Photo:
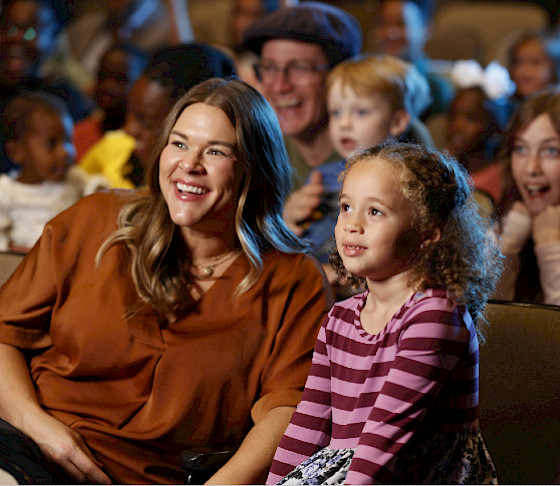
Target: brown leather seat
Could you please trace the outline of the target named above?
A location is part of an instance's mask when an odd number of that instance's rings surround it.
[[[559,481],[560,449],[560,307],[543,305],[493,301],[486,307],[490,329],[487,333],[487,343],[481,346],[480,371],[480,418],[483,436],[498,471],[498,480],[503,484],[551,484]]]
[[[24,256],[20,254],[8,252],[0,252],[0,286],[9,278]]]

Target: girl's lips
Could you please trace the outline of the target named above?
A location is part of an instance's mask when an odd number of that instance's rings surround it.
[[[362,246],[349,243],[344,243],[343,246],[343,253],[347,256],[353,257],[354,256],[358,256],[365,252],[367,248]]]

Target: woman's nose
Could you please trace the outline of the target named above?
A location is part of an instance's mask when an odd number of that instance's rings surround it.
[[[188,172],[199,171],[201,168],[201,158],[200,154],[196,153],[191,153],[187,154],[184,154],[178,164],[179,168],[184,171],[188,173]]]

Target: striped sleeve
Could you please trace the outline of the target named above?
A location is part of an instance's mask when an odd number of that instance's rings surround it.
[[[414,315],[410,316],[397,344],[397,351],[395,359],[365,424],[345,482],[347,484],[371,484],[391,482],[391,467],[405,444],[411,440],[445,381],[459,361],[470,340],[470,334],[463,322],[462,315],[451,302],[447,300],[448,304],[436,309],[418,306]]]
[[[275,484],[296,467],[320,449],[328,445],[330,440],[331,422],[330,375],[330,363],[325,340],[325,324],[320,330],[315,347],[310,371],[301,400],[279,445],[275,455],[266,484]]]

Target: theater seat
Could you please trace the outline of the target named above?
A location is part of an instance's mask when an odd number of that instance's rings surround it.
[[[15,253],[7,252],[0,252],[0,285],[2,285],[11,275],[15,269],[19,264],[19,262],[23,259],[23,255]]]
[[[560,307],[543,305],[492,301],[487,308],[488,320],[491,327],[487,335],[487,343],[481,346],[480,371],[480,418],[483,435],[498,472],[498,480],[503,484],[551,484],[559,481],[560,449]]]

